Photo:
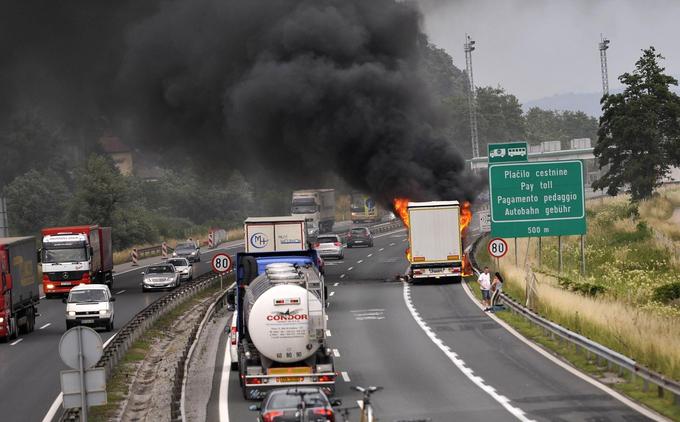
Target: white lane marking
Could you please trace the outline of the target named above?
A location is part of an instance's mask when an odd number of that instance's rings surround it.
[[[361,317],[356,317],[355,319],[359,321],[368,320],[382,320],[386,318],[383,316],[363,316]]]
[[[222,370],[219,387],[218,399],[219,421],[222,422],[229,422],[228,396],[229,380],[231,369],[231,354],[228,348],[224,350],[224,356]],[[231,317],[234,318],[235,314]]]
[[[374,308],[372,309],[354,310],[349,311],[352,313],[356,313],[373,312],[381,312],[385,310],[382,308]]]
[[[9,344],[12,346],[13,346],[21,342],[22,340],[23,342],[23,338],[20,338],[16,340],[13,342]]]
[[[379,251],[380,252],[384,251],[385,248],[380,248]]]
[[[124,290],[121,290],[115,293],[117,295],[121,294],[127,291],[125,290],[127,289],[122,289]]]
[[[340,353],[338,349],[333,349],[334,358],[335,357],[340,357]]]
[[[486,384],[484,380],[479,376],[474,374],[462,359],[439,339],[420,316],[412,302],[410,291],[410,285],[404,281],[403,286],[403,297],[407,307],[416,322],[430,339],[454,364],[466,377],[497,402],[520,421],[527,422],[533,420],[526,416],[523,410],[510,404],[510,400],[506,397],[500,394],[491,386]]]
[[[327,329],[326,331],[326,335],[327,337],[331,337],[331,331]]]
[[[353,270],[354,267],[352,266],[353,267],[349,267],[348,270],[349,271]]]
[[[332,285],[335,287],[337,287],[339,284],[339,282],[336,282]]]
[[[342,371],[341,373],[342,377],[345,382],[350,382],[351,380],[347,372],[346,371]]]
[[[368,253],[367,258],[369,258],[373,256],[372,252],[371,254],[369,254]]]
[[[341,274],[340,277],[341,279],[345,277],[345,274]]]
[[[359,260],[358,259],[357,264],[361,264],[363,261],[364,260]]]
[[[403,241],[401,242],[405,242],[408,240],[405,238],[401,240]]]
[[[333,296],[335,293],[336,292],[332,291],[329,293],[329,297]]]
[[[44,295],[42,296],[40,296],[39,299],[41,300],[46,298],[46,296]]]
[[[486,315],[495,321],[511,334],[544,357],[572,374],[598,388],[618,400],[632,409],[653,420],[659,420],[659,415],[641,406],[614,390],[587,375],[582,373],[573,367],[554,356],[545,350],[538,346],[518,332],[511,326],[493,314],[487,313]],[[481,310],[485,308],[476,299],[468,286],[467,282],[462,282],[463,288],[471,301],[477,305]]]
[[[393,242],[389,244],[389,246],[393,246],[397,245]]]
[[[39,326],[39,330],[45,329],[46,328],[52,324],[50,323],[46,323],[46,324],[40,327]]]

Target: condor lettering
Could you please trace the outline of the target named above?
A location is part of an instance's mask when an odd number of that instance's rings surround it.
[[[265,318],[269,321],[288,321],[307,320],[308,316],[305,314],[302,314],[298,315],[269,315]]]

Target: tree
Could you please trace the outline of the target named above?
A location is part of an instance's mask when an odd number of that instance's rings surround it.
[[[609,167],[601,178],[593,183],[593,189],[607,189],[608,194],[616,195],[629,184],[633,202],[650,197],[673,166],[680,164],[680,97],[669,89],[671,85],[678,86],[678,80],[663,73],[665,69],[658,64],[664,58],[652,47],[644,50],[632,73],[625,73],[618,78],[625,88],[622,94],[604,96],[601,102],[603,110],[598,133],[599,140],[594,151],[600,168]]]
[[[33,169],[13,180],[5,190],[8,211],[9,223],[13,235],[32,235],[37,233],[41,228],[59,225],[63,219],[65,206],[68,196],[68,189],[62,177],[56,172],[49,170],[43,173]]]
[[[531,144],[539,144],[545,141],[560,141],[564,149],[569,148],[568,141],[575,138],[584,138],[595,139],[597,134],[598,127],[598,123],[596,119],[581,112],[544,110],[533,106],[525,115],[527,141]]]

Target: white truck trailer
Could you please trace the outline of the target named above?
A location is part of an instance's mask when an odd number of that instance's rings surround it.
[[[291,214],[294,216],[304,218],[308,224],[308,228],[312,231],[311,236],[315,235],[314,231],[318,230],[318,233],[326,233],[332,231],[335,220],[335,193],[333,189],[312,189],[308,190],[300,190],[294,191],[292,195]]]
[[[408,228],[408,238],[410,249],[408,256],[410,264],[409,274],[412,280],[423,279],[450,279],[460,281],[463,273],[463,256],[460,219],[460,206],[458,201],[437,201],[435,202],[409,202],[407,208],[409,221]]]

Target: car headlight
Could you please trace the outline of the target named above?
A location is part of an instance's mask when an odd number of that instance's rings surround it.
[[[108,311],[106,310],[99,310],[99,314],[102,315],[104,315],[108,313]]]
[[[4,317],[0,317],[0,323],[3,323],[4,321]]]
[[[173,252],[172,255],[174,257],[178,256],[177,255],[177,252]]]
[[[196,251],[194,251],[192,252],[191,253],[192,256],[196,255]]]
[[[189,270],[187,269],[186,269],[181,272],[184,274],[188,274]]]
[[[68,315],[71,316],[75,316],[76,314],[76,312],[74,311],[68,311]]]

